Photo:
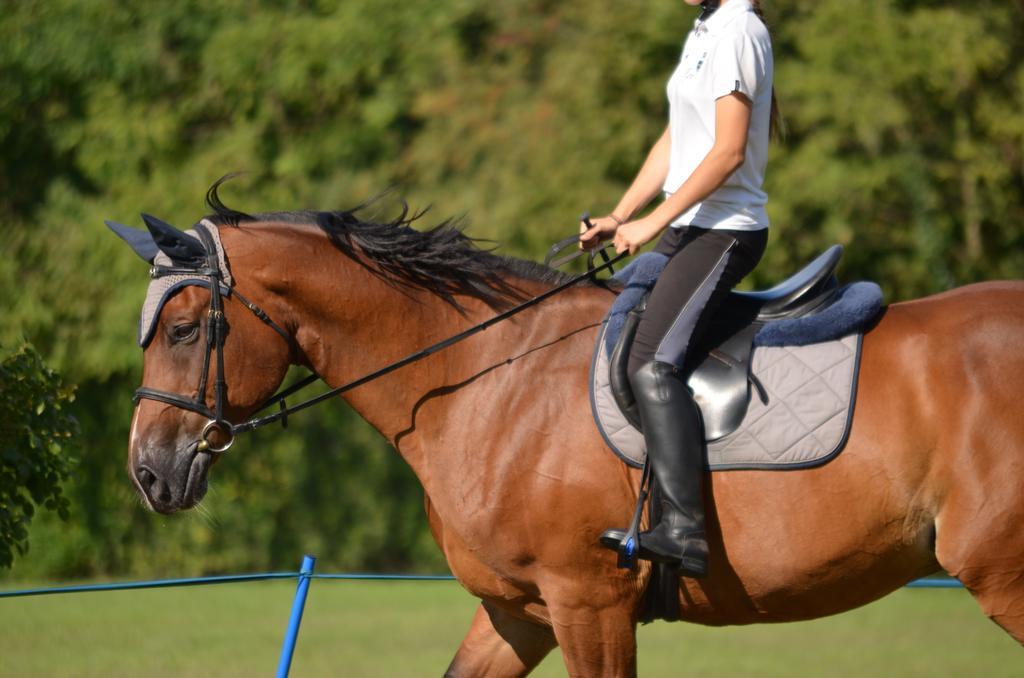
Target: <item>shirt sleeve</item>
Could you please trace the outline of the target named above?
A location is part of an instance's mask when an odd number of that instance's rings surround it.
[[[734,92],[739,92],[746,96],[750,101],[754,101],[761,84],[765,79],[767,67],[765,56],[765,46],[761,45],[755,37],[747,33],[737,33],[721,40],[715,48],[712,64],[712,95],[715,100]]]

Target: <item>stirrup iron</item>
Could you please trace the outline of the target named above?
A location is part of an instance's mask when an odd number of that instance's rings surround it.
[[[635,570],[637,565],[637,558],[640,549],[639,540],[639,529],[644,505],[648,498],[650,490],[651,470],[649,458],[645,460],[637,501],[629,527],[616,549],[618,554],[617,567],[622,569]]]

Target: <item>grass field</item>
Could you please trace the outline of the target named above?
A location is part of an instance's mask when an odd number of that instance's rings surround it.
[[[0,600],[0,676],[273,676],[295,588],[294,582],[284,581],[140,591],[88,593]],[[640,629],[640,676],[1024,676],[1024,650],[982,615],[970,596],[962,590],[901,590],[881,601],[851,613],[812,622],[717,629],[661,622]],[[454,582],[380,583],[313,580],[291,676],[440,676],[453,655],[475,609],[476,602]],[[565,676],[557,651],[533,675]]]

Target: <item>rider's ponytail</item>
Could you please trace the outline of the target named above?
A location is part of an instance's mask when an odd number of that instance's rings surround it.
[[[773,85],[770,118],[770,133],[773,138],[780,139],[785,137],[785,128],[778,105]],[[750,0],[753,11],[767,27],[767,23],[764,14],[760,5],[760,0]]]

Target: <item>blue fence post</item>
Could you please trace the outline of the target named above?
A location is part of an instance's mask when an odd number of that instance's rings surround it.
[[[310,582],[310,576],[313,571],[315,563],[315,556],[305,555],[300,569],[299,580],[289,622],[281,652],[277,674],[277,678],[287,678],[295,646]]]

